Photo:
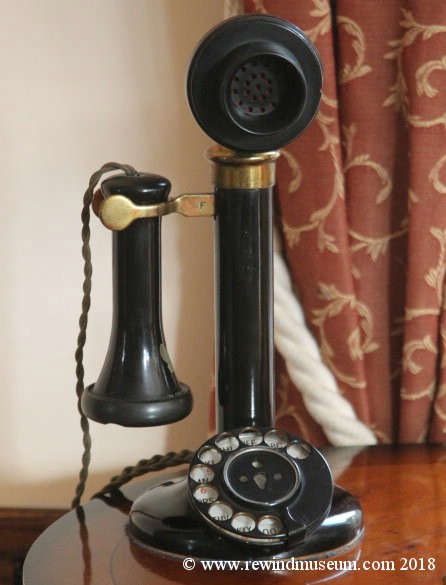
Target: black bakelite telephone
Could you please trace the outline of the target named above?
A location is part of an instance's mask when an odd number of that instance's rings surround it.
[[[274,427],[272,224],[274,173],[278,150],[302,133],[318,111],[323,76],[318,55],[308,38],[291,23],[269,15],[250,15],[229,19],[208,33],[199,45],[191,61],[187,79],[187,93],[191,109],[201,128],[219,144],[208,151],[215,189],[213,194],[187,194],[168,200],[170,184],[166,178],[152,174],[138,173],[112,177],[102,182],[98,213],[103,223],[113,231],[113,327],[107,356],[97,382],[84,389],[81,406],[86,416],[98,422],[140,427],[168,424],[188,416],[193,404],[189,387],[177,380],[166,347],[161,320],[160,268],[160,217],[174,211],[190,216],[214,216],[215,226],[217,433],[195,452],[188,471],[155,478],[149,489],[132,504],[127,535],[137,545],[167,554],[209,558],[274,558],[328,554],[354,546],[362,537],[362,512],[353,496],[334,486],[330,470],[322,454],[305,440]]]

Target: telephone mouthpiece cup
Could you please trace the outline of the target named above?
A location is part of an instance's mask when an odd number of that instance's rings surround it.
[[[304,33],[291,23],[270,15],[247,15],[227,20],[215,28],[203,38],[192,58],[187,77],[187,92],[190,108],[201,128],[219,144],[236,151],[261,152],[277,149],[289,143],[305,130],[316,114],[319,106],[322,82],[322,69],[317,51]]]

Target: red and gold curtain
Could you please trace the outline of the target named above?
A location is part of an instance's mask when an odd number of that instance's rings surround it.
[[[309,325],[319,342],[326,363],[335,375],[340,389],[353,405],[358,417],[371,427],[380,442],[446,441],[446,315],[445,310],[446,200],[446,3],[436,0],[322,0],[245,0],[245,11],[271,13],[294,22],[307,33],[318,48],[324,67],[324,84],[320,112],[307,133],[284,149],[279,167],[278,196],[286,259]],[[322,431],[307,413],[278,356],[277,371],[278,421],[282,427],[293,430],[320,444],[326,441]]]

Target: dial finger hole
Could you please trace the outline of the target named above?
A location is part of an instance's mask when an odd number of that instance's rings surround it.
[[[239,447],[239,442],[237,438],[233,435],[229,433],[223,433],[219,435],[215,441],[216,446],[223,451],[227,452],[231,452],[235,450]]]
[[[218,498],[218,492],[214,486],[205,484],[197,487],[193,493],[195,499],[201,503],[211,503],[215,502]]]
[[[273,448],[283,448],[287,446],[288,442],[288,437],[286,433],[281,431],[275,430],[271,430],[265,434],[264,440],[267,445]]]
[[[306,443],[296,441],[292,443],[287,447],[287,452],[289,456],[295,459],[300,459],[300,460],[308,458],[311,453],[311,447]]]
[[[220,462],[222,458],[221,453],[216,449],[212,447],[208,447],[206,446],[200,450],[198,456],[201,462],[210,465],[214,465]]]
[[[209,483],[213,480],[215,475],[213,470],[209,467],[205,465],[196,465],[191,469],[190,473],[190,477],[197,483]]]
[[[258,530],[262,533],[266,535],[275,535],[279,534],[282,530],[283,526],[281,520],[275,516],[263,516],[258,522]]]
[[[225,502],[221,501],[217,501],[210,506],[208,510],[209,516],[218,521],[222,522],[230,519],[233,514],[233,510],[231,506]]]
[[[250,532],[255,529],[256,524],[255,519],[250,515],[242,512],[234,515],[231,522],[231,526],[238,532],[245,533]]]
[[[263,436],[261,432],[257,429],[252,427],[248,427],[239,432],[239,438],[243,444],[251,446],[258,445],[262,442]]]

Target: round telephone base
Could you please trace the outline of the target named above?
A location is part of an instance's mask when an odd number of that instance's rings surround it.
[[[135,501],[131,509],[129,529],[134,548],[148,548],[169,557],[232,560],[302,558],[309,560],[343,554],[358,546],[363,536],[363,514],[359,503],[350,493],[335,485],[330,512],[322,523],[302,541],[290,544],[269,546],[241,545],[223,537],[200,521],[190,508],[188,499],[187,472],[176,473],[157,478],[149,489]]]

